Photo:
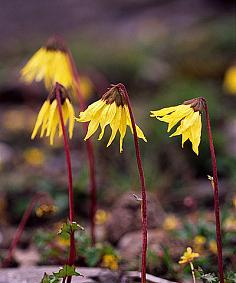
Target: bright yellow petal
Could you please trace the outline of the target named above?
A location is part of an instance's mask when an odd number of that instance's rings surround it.
[[[192,148],[194,152],[198,155],[199,153],[199,146],[201,138],[201,128],[202,130],[201,114],[198,112],[197,111],[198,115],[197,118],[195,122],[191,127],[190,129],[191,133],[191,137],[190,140],[192,143]]]
[[[104,134],[105,128],[107,125],[111,123],[111,122],[114,118],[116,113],[117,107],[115,102],[111,103],[113,104],[107,105],[105,106],[103,111],[101,115],[100,125],[101,127],[101,132],[99,136],[98,140],[101,140]]]
[[[126,112],[124,107],[122,107],[121,110],[120,127],[119,125],[120,139],[120,154],[123,150],[123,140],[125,136],[126,132],[127,125],[126,116]]]
[[[47,113],[47,110],[48,112],[50,106],[50,102],[49,101],[45,101],[39,112],[36,122],[33,132],[31,136],[31,139],[34,139],[37,133],[39,128],[43,122],[44,120],[45,113]]]
[[[174,106],[165,108],[158,110],[154,111],[150,111],[151,113],[151,115],[149,116],[153,117],[164,116],[171,113],[172,112],[176,111],[177,109],[178,111],[179,104],[178,106]]]
[[[56,112],[57,105],[57,101],[55,100],[51,103],[50,107],[50,111],[49,109],[50,113],[49,115],[48,122],[46,136],[49,136],[51,131],[53,121],[55,110]]]
[[[88,106],[88,107],[85,111],[81,112],[80,111],[79,118],[77,118],[75,119],[79,122],[87,122],[91,121],[97,110],[98,111],[101,107],[105,106],[106,103],[104,101],[100,100],[99,100],[95,102]]]
[[[112,131],[112,133],[108,142],[107,147],[110,146],[110,145],[114,139],[116,134],[118,130],[120,125],[121,113],[122,106],[120,106],[116,108],[116,113],[113,119],[110,124],[111,129]]]
[[[65,100],[68,109],[69,119],[69,137],[72,138],[74,126],[75,120],[74,118],[75,114],[74,109],[72,105],[68,99],[66,99],[66,102]]]

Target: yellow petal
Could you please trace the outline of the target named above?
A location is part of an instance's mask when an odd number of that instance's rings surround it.
[[[53,120],[55,111],[57,107],[57,101],[55,100],[51,103],[50,108],[50,110],[48,111],[50,111],[48,120],[47,131],[46,136],[49,136],[51,131]]]
[[[33,132],[31,136],[31,139],[34,139],[37,133],[39,128],[43,122],[45,114],[49,110],[50,104],[50,102],[49,101],[45,101],[39,112],[36,122]]]
[[[116,113],[113,119],[110,124],[110,125],[112,132],[110,138],[108,142],[107,147],[110,146],[110,145],[114,139],[117,132],[119,128],[120,124],[121,114],[121,110],[122,106],[120,106],[116,108]]]
[[[122,107],[121,110],[120,127],[119,125],[120,139],[120,154],[123,150],[123,140],[125,136],[127,125],[126,116],[126,112],[124,107]]]
[[[74,118],[75,115],[73,106],[72,105],[68,99],[66,99],[66,102],[65,100],[68,109],[69,121],[69,137],[72,138],[74,126],[75,119]]]
[[[107,105],[105,106],[103,111],[101,115],[100,125],[101,127],[101,132],[99,136],[98,140],[101,140],[104,134],[105,128],[108,124],[110,124],[113,119],[114,119],[116,112],[117,107],[115,102],[111,103],[113,104]]]
[[[164,116],[176,110],[177,108],[178,110],[178,106],[171,106],[173,107],[169,107],[154,111],[150,111],[151,113],[150,117],[151,115],[151,117]]]
[[[198,115],[197,118],[195,122],[191,127],[190,129],[191,133],[191,137],[190,140],[192,143],[192,148],[194,152],[198,155],[199,153],[199,146],[201,138],[201,127],[202,129],[201,114],[198,112],[197,111]]]

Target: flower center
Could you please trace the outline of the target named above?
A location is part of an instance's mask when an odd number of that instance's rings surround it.
[[[120,106],[124,107],[123,106],[127,104],[126,100],[122,94],[117,86],[113,86],[102,96],[102,100],[103,100],[108,104],[112,104],[114,101],[118,107]]]

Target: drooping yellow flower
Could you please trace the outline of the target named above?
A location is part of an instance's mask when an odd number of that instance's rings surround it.
[[[199,99],[195,99],[188,101],[181,105],[165,108],[155,111],[151,111],[151,117],[155,117],[159,120],[168,123],[168,127],[167,132],[169,132],[176,124],[180,122],[180,124],[174,133],[170,137],[176,136],[178,135],[182,135],[182,148],[184,144],[188,139],[191,141],[193,150],[198,156],[199,152],[199,146],[201,138],[201,131],[202,127],[201,116],[202,102],[201,98]]]
[[[62,136],[62,130],[59,113],[58,109],[58,105],[56,97],[55,90],[54,89],[42,106],[39,112],[35,125],[34,129],[31,136],[31,139],[34,139],[38,132],[40,127],[41,127],[40,137],[43,137],[45,135],[50,138],[50,144],[53,145],[54,139],[57,129],[59,133],[59,137]],[[60,90],[60,95],[64,124],[69,124],[69,138],[72,138],[74,126],[74,116],[75,114],[74,109],[66,92],[64,88],[61,85]]]
[[[103,95],[101,99],[91,104],[85,111],[80,113],[79,118],[75,118],[79,122],[89,122],[88,130],[86,135],[84,139],[86,140],[92,136],[100,125],[101,131],[98,140],[101,140],[104,134],[106,126],[110,125],[112,133],[108,142],[107,147],[112,143],[118,131],[119,131],[120,135],[120,152],[124,151],[123,150],[123,140],[125,136],[127,127],[128,126],[130,127],[132,134],[133,132],[130,115],[126,100],[124,96],[120,92],[117,86],[113,86],[110,90]],[[146,142],[147,141],[141,129],[136,125],[136,129],[138,137],[142,139]]]
[[[199,253],[197,253],[193,252],[191,247],[188,247],[186,251],[184,252],[183,257],[182,255],[180,261],[179,259],[179,264],[183,264],[192,262],[195,258],[199,257]]]
[[[236,95],[236,66],[234,66],[236,65],[232,66],[226,71],[224,79],[224,89],[230,94]]]
[[[63,43],[59,39],[55,38],[51,38],[48,42],[45,47],[41,47],[32,57],[23,68],[21,71],[21,79],[27,83],[32,83],[32,81],[44,81],[45,85],[48,90],[51,90],[54,85],[57,82],[61,84],[66,88],[74,88],[74,80],[72,68],[67,50]]]

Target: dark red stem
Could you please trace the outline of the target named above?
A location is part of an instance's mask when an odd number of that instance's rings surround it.
[[[15,235],[12,241],[6,257],[3,261],[2,263],[2,267],[4,267],[8,265],[11,259],[15,249],[20,239],[25,228],[27,222],[31,214],[34,207],[39,200],[43,197],[45,197],[45,194],[41,193],[36,193],[32,198],[22,217],[17,229],[15,233]]]
[[[146,283],[146,265],[147,243],[147,204],[146,189],[145,180],[141,157],[139,146],[138,138],[137,134],[135,121],[128,93],[124,85],[120,83],[117,86],[122,94],[124,94],[128,107],[130,115],[133,132],[134,141],[136,156],[141,186],[142,199],[141,203],[142,233],[142,260],[141,277],[141,281],[142,283]]]
[[[62,112],[62,108],[60,96],[60,86],[57,82],[55,88],[57,103],[58,109],[63,136],[65,153],[66,157],[68,176],[68,184],[69,204],[69,218],[70,222],[73,222],[74,218],[74,200],[73,195],[72,176],[72,172],[71,161],[69,145],[65,127],[64,120]],[[72,232],[70,236],[70,248],[69,259],[68,261],[69,265],[73,265],[75,261],[76,254],[75,247],[74,232]],[[69,276],[67,279],[67,283],[71,282],[71,278]]]
[[[94,152],[93,145],[91,139],[86,140],[86,148],[88,161],[90,180],[90,225],[91,241],[93,246],[96,242],[95,223],[95,217],[97,204],[96,201],[96,188],[95,167]],[[86,108],[85,102],[82,94],[80,88],[80,80],[78,72],[70,50],[67,50],[69,57],[73,73],[74,79],[76,83],[76,91],[79,103],[79,110],[80,112],[85,110]],[[83,129],[85,134],[87,133],[88,123],[83,123]]]
[[[217,251],[218,253],[218,266],[220,281],[220,283],[224,283],[223,261],[222,256],[222,248],[221,231],[220,216],[219,197],[218,180],[217,169],[217,165],[215,151],[213,141],[211,128],[210,119],[208,108],[206,101],[205,100],[204,106],[207,125],[208,136],[209,140],[210,149],[212,164],[213,175],[214,189],[214,210],[215,214],[216,232]]]

